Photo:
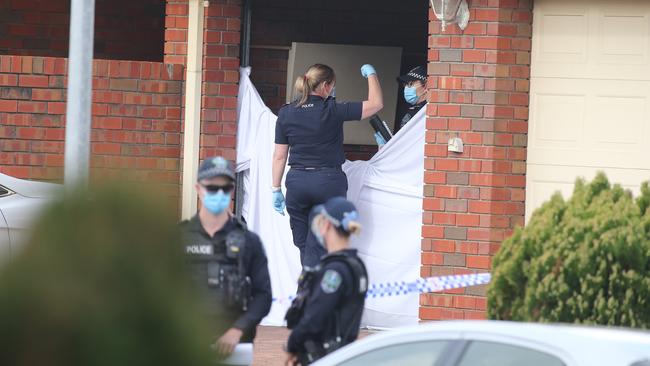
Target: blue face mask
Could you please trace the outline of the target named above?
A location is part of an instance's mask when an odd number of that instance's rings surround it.
[[[416,104],[419,98],[416,91],[417,87],[404,87],[404,97],[406,101],[407,102],[412,105]]]
[[[206,192],[202,200],[203,204],[207,210],[213,214],[217,215],[223,212],[229,207],[231,200],[231,194],[229,193],[227,194],[220,190],[216,193],[212,193]]]

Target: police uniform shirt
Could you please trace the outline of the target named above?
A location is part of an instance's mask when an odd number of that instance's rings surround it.
[[[288,144],[290,148],[289,165],[301,167],[338,167],[345,162],[343,147],[343,122],[353,120],[361,120],[362,102],[355,102],[337,103],[335,99],[331,97],[324,99],[320,96],[310,95],[306,102],[298,107],[296,102],[284,106],[280,109],[276,123],[275,144]]]
[[[419,111],[425,104],[426,106],[426,100],[422,102],[421,103],[410,106],[402,118],[400,122],[400,129],[404,127]]]
[[[219,336],[229,328],[233,327],[243,331],[242,341],[252,341],[255,335],[256,327],[270,310],[272,298],[271,286],[266,257],[261,241],[255,233],[244,230],[245,238],[243,262],[245,274],[251,279],[251,298],[246,312],[240,311],[233,312],[220,310],[220,303],[224,300],[210,297],[210,289],[207,284],[207,279],[199,278],[199,286],[208,293],[208,299],[212,301],[207,305],[213,308],[208,310],[210,314],[217,314],[217,336]],[[227,221],[223,228],[212,237],[204,229],[197,214],[189,220],[181,223],[181,228],[184,234],[185,248],[186,255],[191,259],[193,255],[206,255],[211,249],[214,254],[225,252],[225,238],[229,232],[241,228],[234,218]]]
[[[355,292],[355,280],[351,267],[341,260],[328,262],[320,272],[320,276],[316,280],[306,303],[304,312],[302,317],[290,334],[287,344],[287,350],[292,353],[299,353],[304,351],[303,344],[308,340],[322,343],[331,340],[336,334],[336,312],[340,311],[340,328],[341,336],[346,338],[342,340],[343,345],[353,342],[358,336],[364,301],[358,302],[349,302],[352,296],[358,296]],[[346,249],[350,256],[357,257],[357,251],[353,249]]]

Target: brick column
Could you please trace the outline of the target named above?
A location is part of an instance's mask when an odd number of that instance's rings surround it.
[[[502,240],[511,234],[514,227],[524,223],[526,153],[532,18],[532,0],[473,0],[469,3],[471,12],[469,26],[463,32],[454,24],[442,32],[440,23],[430,10],[428,68],[430,93],[427,114],[422,242],[422,276],[429,276],[490,271],[492,255],[497,251]],[[438,294],[421,295],[420,319],[424,320],[485,318],[485,285]],[[462,154],[447,152],[447,140],[455,135],[463,139],[466,148]]]
[[[179,64],[186,65],[187,45],[188,15],[188,0],[167,0],[166,4],[165,19],[165,34],[164,57],[164,63]]]
[[[236,112],[240,62],[239,58],[241,18],[241,0],[211,0],[209,7],[205,9],[204,29],[203,74],[200,155],[201,160],[207,156],[221,155],[233,162],[236,158]],[[165,51],[165,63],[186,63],[188,18],[188,0],[167,0],[166,12]]]
[[[204,51],[203,96],[201,149],[200,154],[201,159],[207,156],[220,155],[232,161],[236,160],[236,145],[237,99],[239,75],[239,66],[241,15],[241,0],[210,0],[210,6],[206,10],[204,41]]]

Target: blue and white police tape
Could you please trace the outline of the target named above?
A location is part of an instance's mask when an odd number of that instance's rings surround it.
[[[421,278],[411,282],[404,281],[400,281],[376,284],[371,284],[368,289],[367,298],[385,297],[392,296],[406,295],[410,293],[424,293],[437,292],[485,284],[489,283],[491,277],[490,273],[482,273],[478,274],[471,274]]]
[[[480,273],[478,274],[472,274],[456,275],[421,278],[411,282],[401,281],[390,282],[375,284],[371,284],[368,289],[366,297],[371,298],[386,297],[406,295],[410,293],[424,293],[437,292],[486,284],[490,282],[491,277],[491,273]],[[277,301],[281,303],[290,302],[296,297],[293,295],[286,298],[273,298],[273,301]]]

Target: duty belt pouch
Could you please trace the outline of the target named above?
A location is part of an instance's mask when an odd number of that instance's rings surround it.
[[[305,353],[300,355],[299,354],[299,359],[300,363],[304,366],[308,365],[318,360],[323,357],[328,353],[323,346],[311,340],[309,340],[304,343]]]
[[[293,329],[298,323],[303,315],[305,306],[315,277],[320,270],[320,267],[310,268],[305,266],[299,278],[296,296],[286,314],[285,315],[285,319],[287,322],[287,329]]]
[[[219,262],[213,261],[207,262],[207,282],[208,286],[213,288],[222,286],[223,281],[223,277],[221,265]]]

